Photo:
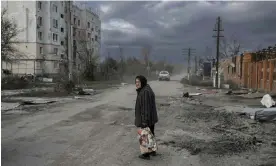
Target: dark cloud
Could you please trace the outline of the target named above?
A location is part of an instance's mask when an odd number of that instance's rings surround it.
[[[172,1],[152,2],[154,1],[144,2],[141,1],[137,2],[126,1],[122,2],[89,2],[90,5],[102,10],[101,16],[102,20],[102,43],[103,54],[106,55],[107,45],[122,45],[125,51],[125,55],[141,57],[141,47],[145,45],[152,45],[151,57],[156,60],[163,59],[164,55],[168,57],[167,59],[173,62],[184,62],[185,57],[181,56],[181,48],[194,47],[198,56],[205,56],[206,45],[213,50],[212,53],[215,54],[215,39],[211,37],[214,35],[213,29],[216,21],[216,17],[221,16],[224,31],[223,33],[226,39],[237,38],[242,44],[244,50],[255,50],[260,44],[264,47],[276,44],[276,2],[190,2]]]

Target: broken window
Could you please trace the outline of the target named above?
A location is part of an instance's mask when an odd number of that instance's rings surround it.
[[[41,11],[42,7],[42,2],[40,1],[38,1],[38,7]]]
[[[40,15],[38,18],[38,25],[42,26],[42,17]]]
[[[43,54],[43,47],[40,47],[40,54]]]
[[[58,54],[58,48],[54,48],[54,54]]]
[[[42,32],[38,32],[38,36],[39,40],[42,40]]]
[[[56,28],[58,27],[58,20],[54,19],[53,20],[53,27]]]
[[[54,33],[53,34],[53,41],[58,41],[58,35]]]
[[[58,11],[58,9],[57,5],[53,4],[53,11],[56,12]]]

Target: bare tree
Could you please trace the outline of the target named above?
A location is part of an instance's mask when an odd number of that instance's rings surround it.
[[[15,39],[19,32],[20,32],[16,23],[9,19],[7,15],[7,11],[5,8],[1,13],[1,61],[10,62],[16,59],[18,59],[19,56],[21,56],[18,51],[15,47]]]
[[[221,41],[220,46],[220,54],[224,57],[232,57],[238,55],[241,51],[241,43],[233,34],[232,37],[228,38],[224,37]]]
[[[99,62],[99,55],[96,55],[94,49],[90,47],[92,45],[92,41],[82,40],[80,41],[79,42],[77,50],[76,48],[76,52],[78,55],[79,63],[80,63],[82,67],[81,68],[77,67],[75,70],[75,71],[78,75],[78,77],[80,80],[82,75],[83,76],[89,79],[94,79],[94,75],[96,67]]]
[[[145,45],[142,49],[142,55],[144,59],[145,63],[146,67],[147,65],[148,77],[150,73],[150,63],[149,56],[151,52],[152,48],[150,45]]]
[[[257,52],[263,49],[263,48],[262,44],[260,44],[252,51]]]

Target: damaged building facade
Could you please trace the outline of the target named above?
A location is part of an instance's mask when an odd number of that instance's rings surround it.
[[[74,41],[78,41],[72,31],[71,36],[68,36],[68,29],[71,28],[73,32],[75,28],[79,29],[76,31],[82,31],[84,37],[87,41],[85,50],[91,50],[92,54],[90,55],[99,55],[101,30],[101,22],[98,14],[97,14],[85,5],[81,5],[74,2],[74,3],[67,1],[2,1],[2,10],[6,8],[8,17],[18,25],[20,32],[17,37],[15,46],[20,54],[20,58],[16,59],[12,63],[2,62],[2,69],[10,70],[14,74],[22,75],[25,74],[30,74],[38,76],[41,75],[57,75],[58,73],[62,73],[68,70],[69,63],[73,63],[76,68],[81,66],[81,61],[77,60],[84,54],[78,54],[78,58],[74,58],[75,55],[72,53],[71,58],[68,57],[68,49],[72,49],[73,52],[73,45]],[[68,46],[68,40],[71,40],[72,46]],[[71,22],[70,19],[70,9],[71,11]]]
[[[273,47],[269,47],[260,51],[251,53],[247,52],[238,56],[227,59],[223,62],[225,64],[223,69],[224,81],[231,81],[235,84],[241,87],[262,91],[267,92],[272,92],[276,93],[276,45]]]

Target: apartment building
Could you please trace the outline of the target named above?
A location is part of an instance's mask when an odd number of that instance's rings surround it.
[[[2,1],[2,9],[5,8],[10,19],[15,21],[21,31],[17,37],[17,42],[16,46],[18,50],[22,55],[19,60],[12,64],[4,62],[3,69],[9,69],[15,74],[54,75],[60,73],[62,68],[68,68],[64,65],[68,59],[67,49],[68,29],[70,26],[70,9],[72,13],[71,18],[71,24],[74,22],[75,14],[82,24],[76,24],[78,29],[86,29],[88,25],[87,20],[95,20],[96,25],[91,21],[90,27],[99,27],[100,30],[100,20],[98,16],[92,12],[86,9],[82,9],[68,1]],[[99,50],[100,44],[100,31],[97,35],[98,45],[87,44],[88,48]],[[81,65],[77,58],[73,59],[73,62],[77,66]],[[90,39],[95,34],[87,30],[87,38],[90,33]],[[68,39],[71,39],[73,44],[74,37]],[[88,14],[92,13],[92,15]]]
[[[88,8],[84,3],[83,5],[75,3],[73,6],[72,14],[72,23],[73,29],[72,27],[73,33],[72,31],[73,47],[73,60],[74,64],[73,66],[79,70],[80,70],[84,69],[85,65],[82,63],[86,62],[90,62],[88,61],[91,60],[92,56],[99,55],[101,39],[100,37],[101,35],[101,22],[98,15],[90,8]]]

